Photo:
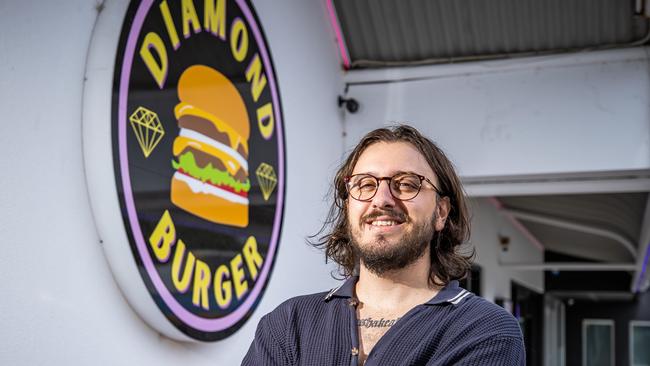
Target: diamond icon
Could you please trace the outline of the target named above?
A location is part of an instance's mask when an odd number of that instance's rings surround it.
[[[277,177],[273,167],[266,163],[261,163],[258,167],[255,172],[262,191],[264,200],[267,202],[277,184]]]
[[[156,113],[141,106],[134,111],[129,118],[132,127],[138,142],[146,158],[148,157],[160,141],[164,135],[164,130]]]

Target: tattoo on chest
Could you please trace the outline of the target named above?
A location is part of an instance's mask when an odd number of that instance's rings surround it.
[[[400,318],[390,319],[386,319],[382,317],[381,319],[375,319],[371,317],[361,319],[357,320],[357,324],[359,327],[370,328],[388,328],[394,325]]]

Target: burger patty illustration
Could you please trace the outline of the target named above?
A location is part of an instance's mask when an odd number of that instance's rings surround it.
[[[249,171],[247,159],[249,155],[248,144],[250,129],[247,109],[237,89],[228,78],[216,70],[202,65],[195,65],[186,69],[181,76],[178,85],[178,95],[180,102],[175,108],[175,114],[180,130],[178,137],[174,140],[172,165],[175,170],[171,183],[171,201],[181,209],[211,222],[245,228],[248,224],[248,193],[250,189]]]

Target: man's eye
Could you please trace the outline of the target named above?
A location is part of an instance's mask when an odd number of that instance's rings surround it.
[[[402,178],[404,179],[400,179],[395,182],[395,188],[396,188],[400,191],[410,191],[417,190],[419,186],[418,184],[419,183],[414,180],[406,178]]]
[[[399,190],[404,191],[416,190],[417,188],[417,186],[415,184],[407,182],[400,182],[398,185]]]
[[[363,190],[367,190],[374,189],[376,186],[377,185],[373,182],[362,182],[358,184],[359,188]]]

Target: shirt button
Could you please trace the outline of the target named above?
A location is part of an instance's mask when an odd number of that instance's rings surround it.
[[[351,353],[353,356],[357,356],[359,353],[359,352],[358,348],[354,347],[351,349]]]

